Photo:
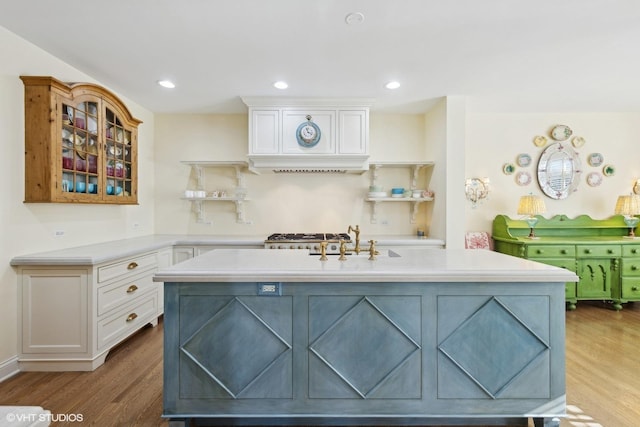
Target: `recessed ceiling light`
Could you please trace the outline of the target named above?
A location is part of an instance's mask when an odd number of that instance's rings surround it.
[[[359,12],[352,12],[354,13],[349,13],[345,18],[345,22],[350,25],[355,24],[361,24],[364,20],[365,18],[363,13]]]
[[[288,88],[288,84],[284,81],[278,81],[274,83],[273,84],[273,85],[275,88],[283,90]]]
[[[159,80],[157,83],[161,86],[167,88],[171,88],[169,89],[175,88],[175,84],[172,81],[168,80]]]
[[[392,82],[388,82],[385,86],[385,88],[393,90],[394,89],[396,89],[400,87],[400,83],[396,81],[390,81]]]

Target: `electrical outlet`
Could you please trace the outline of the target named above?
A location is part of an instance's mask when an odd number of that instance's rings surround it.
[[[135,230],[140,228],[140,224],[136,222],[134,223],[133,224],[133,229]]]
[[[385,226],[389,225],[389,221],[385,219],[383,220],[381,220],[381,225]]]
[[[63,230],[55,230],[54,233],[54,237],[61,237],[65,235],[65,231]]]

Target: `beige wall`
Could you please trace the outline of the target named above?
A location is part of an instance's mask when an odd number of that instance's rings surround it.
[[[84,81],[95,82],[92,78],[70,67],[59,60],[0,27],[0,94],[0,180],[3,184],[0,194],[0,344],[0,378],[4,367],[12,361],[17,353],[17,280],[15,271],[9,264],[13,256],[152,233],[154,220],[153,200],[154,196],[153,138],[154,118],[149,111],[122,97],[134,115],[143,121],[139,134],[139,196],[140,204],[136,206],[116,206],[61,204],[23,204],[24,188],[24,88],[19,75],[51,75],[63,81]],[[64,231],[63,237],[54,237],[54,231]]]
[[[545,147],[539,148],[532,143],[536,135],[548,135],[552,127],[558,124],[568,125],[573,131],[573,136],[582,136],[586,142],[578,151],[583,171],[578,190],[564,200],[554,200],[544,196],[547,211],[545,217],[562,214],[574,217],[580,214],[586,214],[599,220],[612,216],[618,195],[630,193],[634,181],[640,177],[640,158],[636,150],[640,133],[640,113],[578,113],[512,114],[467,113],[466,162],[466,177],[489,177],[491,181],[491,192],[489,198],[473,210],[470,203],[466,202],[466,229],[490,231],[492,221],[496,214],[507,214],[518,219],[517,208],[519,197],[530,193],[543,195],[536,181],[536,167],[539,156]],[[529,186],[520,186],[515,183],[515,175],[505,175],[502,171],[502,164],[509,162],[516,164],[516,158],[521,152],[532,156],[532,165],[526,168],[517,167],[516,171],[528,171],[533,179]],[[587,157],[591,153],[601,153],[604,158],[604,163],[614,165],[616,172],[614,176],[603,178],[601,186],[591,188],[586,182],[586,175],[591,172],[601,172],[603,167],[593,167],[588,164]]]
[[[255,235],[265,236],[274,232],[325,232],[346,231],[349,225],[359,224],[365,234],[415,234],[417,227],[426,228],[428,204],[421,204],[415,225],[411,223],[411,204],[381,204],[378,211],[378,224],[371,224],[371,205],[364,201],[371,179],[369,174],[244,174],[250,201],[246,202],[245,217],[249,224],[237,224],[234,204],[230,202],[204,202],[206,212],[205,223],[198,223],[189,201],[179,200],[186,188],[195,188],[195,182],[189,167],[179,162],[193,160],[246,161],[248,142],[248,130],[247,115],[156,115],[156,233],[169,233]],[[425,115],[388,115],[370,114],[371,159],[388,161],[427,160],[425,134]],[[219,189],[232,192],[236,184],[233,169],[207,169],[205,188],[209,191]],[[387,190],[394,186],[410,187],[410,169],[382,169],[380,173],[380,182]],[[420,177],[424,183],[431,171],[422,170]]]

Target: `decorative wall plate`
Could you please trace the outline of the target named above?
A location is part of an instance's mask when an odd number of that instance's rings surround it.
[[[615,169],[613,165],[605,165],[603,168],[603,175],[607,177],[609,177],[615,175]]]
[[[584,138],[580,137],[574,137],[572,140],[572,144],[575,148],[579,148],[583,146],[585,143],[585,142]]]
[[[591,153],[588,158],[588,162],[590,166],[597,167],[601,166],[603,163],[603,157],[601,153]]]
[[[602,181],[602,175],[598,172],[592,172],[587,175],[586,180],[587,180],[587,184],[592,187],[595,187],[600,185]]]
[[[522,153],[524,154],[519,154],[517,158],[517,162],[520,167],[526,167],[530,165],[531,163],[531,156],[527,155],[529,154]]]
[[[535,146],[538,147],[543,147],[547,142],[547,138],[544,136],[536,136],[533,141]]]
[[[516,174],[516,181],[518,185],[523,186],[529,185],[531,182],[532,178],[529,172],[523,171],[521,171]]]
[[[513,174],[515,170],[515,165],[511,163],[505,163],[502,169],[504,174],[509,175]]]
[[[559,141],[564,141],[571,137],[571,136],[573,132],[568,126],[564,125],[556,125],[551,131],[551,136],[554,140]]]

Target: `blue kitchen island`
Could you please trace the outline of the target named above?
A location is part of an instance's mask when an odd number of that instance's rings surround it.
[[[216,425],[524,425],[533,417],[536,426],[557,426],[565,411],[565,282],[578,281],[574,272],[485,250],[409,249],[383,252],[373,261],[368,254],[350,255],[345,262],[332,257],[325,261],[298,251],[238,250],[219,249],[157,272],[153,280],[165,282],[164,347],[164,416],[178,424],[195,418]]]

